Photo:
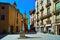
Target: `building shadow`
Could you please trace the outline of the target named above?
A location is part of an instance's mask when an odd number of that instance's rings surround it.
[[[38,38],[43,38],[41,37],[31,37],[25,36],[25,38],[17,38],[20,39],[27,39]]]
[[[6,36],[8,35],[6,34],[0,34],[0,39],[1,39]]]

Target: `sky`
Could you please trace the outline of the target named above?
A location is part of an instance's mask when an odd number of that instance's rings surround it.
[[[12,4],[13,4],[15,1],[17,5],[17,9],[19,9],[19,10],[23,15],[26,10],[26,14],[28,19],[28,28],[30,28],[30,15],[29,11],[35,9],[35,0],[0,0],[0,2],[6,2]]]

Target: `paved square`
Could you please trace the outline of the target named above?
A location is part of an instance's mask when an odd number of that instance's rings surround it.
[[[48,34],[38,33],[36,34],[27,34],[25,35],[29,38],[21,39],[18,38],[20,37],[19,34],[16,34],[8,35],[1,39],[2,40],[60,40],[60,35],[56,35]]]

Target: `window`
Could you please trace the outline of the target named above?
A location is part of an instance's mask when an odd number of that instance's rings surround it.
[[[18,18],[18,14],[17,12],[17,16]]]
[[[56,11],[60,11],[60,2],[57,2],[56,5]]]
[[[13,26],[11,24],[10,28],[10,32],[13,33]]]
[[[51,0],[47,0],[48,4],[50,1]]]
[[[1,20],[5,20],[5,15],[1,15]]]
[[[39,19],[37,19],[37,22],[39,22]]]
[[[41,20],[41,25],[43,25],[43,20]]]
[[[5,9],[5,6],[1,6],[1,9]]]
[[[56,15],[56,18],[59,19],[60,19],[60,15]]]
[[[37,26],[39,26],[39,22],[37,22]]]
[[[47,13],[50,13],[50,8],[48,8],[47,11]]]
[[[46,22],[47,24],[51,24],[51,21],[49,17],[48,20]]]
[[[39,14],[39,12],[36,13]]]
[[[16,32],[18,32],[18,26],[16,26]]]
[[[40,11],[44,10],[43,9],[43,6],[40,6]]]
[[[41,0],[41,5],[43,5],[43,1]]]
[[[38,1],[37,3],[37,9],[38,7]]]
[[[18,24],[18,19],[17,17],[16,23]]]

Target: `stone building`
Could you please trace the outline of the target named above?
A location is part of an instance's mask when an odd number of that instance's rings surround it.
[[[28,18],[26,16],[26,11],[24,14],[24,22],[25,32],[28,31]]]
[[[34,25],[38,25],[34,27],[37,27],[35,28],[39,30],[38,31],[42,32],[47,31],[49,34],[51,31],[54,32],[56,34],[60,34],[60,0],[36,0],[35,11],[36,9],[35,15],[36,13],[37,20],[40,20],[35,22],[37,23]]]
[[[35,18],[34,14],[35,16],[35,8],[34,10],[30,10],[30,31],[34,31],[35,32],[34,22],[36,21]]]
[[[0,2],[0,33],[19,33],[20,31],[21,21],[23,20],[23,16],[22,15],[16,7],[16,5],[15,1],[13,5],[9,4],[11,3],[6,3]]]

